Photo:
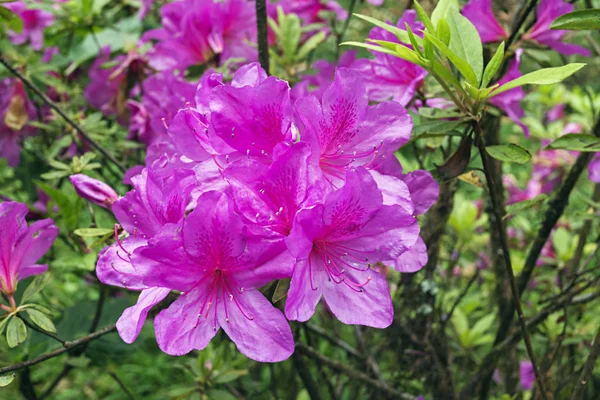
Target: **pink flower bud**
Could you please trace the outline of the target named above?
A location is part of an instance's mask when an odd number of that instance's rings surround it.
[[[118,194],[109,186],[102,182],[83,174],[70,175],[70,180],[74,186],[77,193],[80,197],[102,207],[110,209],[112,205],[118,198]]]

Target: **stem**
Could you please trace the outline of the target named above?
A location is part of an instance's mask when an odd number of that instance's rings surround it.
[[[293,354],[292,359],[294,366],[298,373],[311,399],[312,400],[319,400],[321,399],[319,387],[314,380],[307,366],[301,356],[297,354]]]
[[[124,383],[118,376],[115,372],[109,372],[109,374],[117,383],[126,394],[129,399],[131,400],[135,400],[135,398]]]
[[[269,59],[268,36],[267,22],[266,1],[264,0],[256,0],[256,12],[257,34],[258,49],[259,55],[259,60],[262,67],[269,75]]]
[[[58,336],[50,332],[48,332],[31,323],[21,315],[20,314],[21,319],[27,327],[53,339],[62,344],[64,347],[66,342],[58,337]]]
[[[342,29],[337,36],[336,45],[336,59],[339,59],[340,45],[342,42],[349,25],[350,20],[352,17],[354,9],[356,4],[356,0],[351,0],[348,11],[347,10],[348,14],[344,22]]]
[[[74,348],[84,345],[106,334],[116,331],[116,324],[111,324],[93,333],[73,341],[66,341],[63,348],[51,351],[33,359],[0,368],[0,375],[34,365],[63,354]]]
[[[501,205],[498,202],[498,194],[496,193],[495,186],[490,170],[490,162],[486,153],[481,130],[480,125],[477,125],[478,136],[476,140],[483,166],[483,169],[485,174],[490,195],[490,199],[493,210],[493,215],[496,221],[498,231],[502,254],[513,298],[513,304],[517,312],[517,315],[525,343],[528,355],[533,366],[535,377],[542,399],[547,399],[546,388],[541,372],[537,363],[521,305],[520,297],[515,278],[509,251],[504,224],[500,210]]]
[[[584,367],[577,383],[571,399],[574,400],[582,399],[584,398],[586,386],[593,371],[598,357],[600,354],[600,327],[597,332],[589,355],[585,363]]]
[[[537,5],[538,0],[525,0],[522,4],[520,9],[517,12],[518,18],[514,20],[513,24],[511,27],[511,34],[506,42],[506,49],[509,49],[510,47],[515,41],[522,26],[528,17]]]
[[[18,78],[31,90],[47,105],[55,111],[88,142],[91,146],[95,148],[105,157],[116,166],[117,166],[122,173],[126,172],[126,170],[110,153],[94,140],[75,122],[68,116],[51,100],[20,72],[7,63],[7,61],[0,55],[0,63],[9,70],[12,74]]]
[[[384,383],[372,378],[365,374],[347,366],[337,361],[331,359],[323,355],[318,351],[312,347],[300,343],[296,343],[296,351],[305,356],[315,359],[320,363],[330,368],[346,375],[353,380],[360,381],[383,393],[388,397],[396,399],[415,400],[415,398],[411,395],[400,392]]]

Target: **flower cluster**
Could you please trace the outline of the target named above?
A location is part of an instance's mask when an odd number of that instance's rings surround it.
[[[112,203],[112,211],[127,234],[125,238],[116,230],[116,243],[102,251],[96,269],[101,282],[141,292],[138,303],[124,312],[116,325],[125,342],[134,342],[151,308],[175,290],[180,297],[154,319],[157,342],[165,353],[177,355],[204,348],[221,327],[244,355],[259,361],[279,361],[288,358],[295,348],[288,320],[306,321],[312,317],[321,299],[341,322],[383,328],[392,324],[393,308],[387,281],[378,271],[385,264],[403,272],[416,272],[428,261],[416,217],[427,210],[437,198],[438,186],[426,170],[404,174],[393,152],[409,140],[412,127],[411,117],[399,103],[388,101],[369,106],[366,80],[356,71],[338,67],[334,79],[320,97],[305,95],[292,104],[289,83],[266,74],[256,62],[241,67],[227,84],[221,74],[208,71],[200,80],[194,102],[179,110],[168,127],[168,137],[175,152],[154,159],[132,180],[133,190]],[[284,313],[272,305],[258,289],[271,282],[291,278]]]

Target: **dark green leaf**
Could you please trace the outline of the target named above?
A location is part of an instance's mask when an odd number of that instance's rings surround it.
[[[237,400],[237,398],[230,393],[224,390],[216,389],[212,389],[207,392],[207,394],[209,399],[212,400]]]
[[[423,107],[418,109],[418,114],[422,117],[433,119],[459,118],[463,115],[459,112],[452,110],[443,109],[437,108],[433,108]]]
[[[593,135],[585,134],[580,134],[571,133],[562,136],[555,140],[546,147],[546,149],[559,149],[586,152],[595,152],[600,151],[600,139]]]
[[[27,339],[27,331],[26,327],[24,323],[20,318],[15,316],[16,317],[12,318],[8,324],[6,335],[8,346],[12,348],[16,347]]]
[[[508,82],[501,86],[490,94],[488,98],[493,97],[508,90],[528,84],[543,85],[554,84],[560,82],[573,74],[585,66],[587,64],[581,63],[572,63],[561,67],[547,68],[541,69],[522,76],[514,80]]]
[[[551,24],[550,29],[555,30],[595,30],[600,29],[600,9],[589,9],[585,10],[580,10],[565,14],[559,17]]]
[[[228,383],[236,380],[239,378],[248,374],[248,370],[231,370],[221,373],[215,377],[214,382],[220,384]]]
[[[506,218],[510,216],[515,215],[521,212],[533,207],[538,204],[545,202],[549,197],[545,194],[541,194],[532,199],[519,202],[509,205],[506,209],[506,215],[502,218]]]
[[[290,279],[282,279],[284,280],[279,280],[273,294],[272,301],[273,303],[277,303],[279,301],[283,299],[287,296],[290,285]]]
[[[459,127],[463,123],[460,121],[432,120],[434,121],[428,121],[422,122],[418,125],[413,128],[413,137],[417,137],[425,133],[445,133],[450,132],[454,130]]]
[[[498,145],[490,146],[486,147],[486,150],[490,156],[500,161],[513,162],[520,164],[523,164],[527,162],[531,159],[531,154],[527,150],[520,146],[516,144],[512,144],[505,145]]]

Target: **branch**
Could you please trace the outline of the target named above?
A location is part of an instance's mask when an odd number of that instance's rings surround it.
[[[512,294],[513,311],[509,313],[512,320],[512,313],[516,310],[519,323],[524,339],[528,355],[532,364],[534,370],[536,382],[539,388],[540,394],[543,400],[547,398],[546,386],[541,371],[538,366],[525,320],[521,304],[520,296],[512,266],[506,234],[504,227],[503,216],[500,211],[501,205],[498,200],[499,196],[495,189],[495,185],[491,173],[490,161],[486,152],[480,125],[477,125],[478,136],[476,140],[488,186],[493,213],[491,216],[495,217],[495,222],[497,226],[502,255],[504,259],[504,263]]]
[[[17,70],[10,65],[8,63],[1,55],[0,58],[0,63],[9,70],[12,74],[18,78],[46,104],[55,111],[71,126],[93,147],[97,149],[100,153],[116,166],[124,173],[126,170],[110,153],[94,140],[75,122],[68,116],[50,99],[41,91],[27,78]]]
[[[574,391],[572,396],[572,400],[576,400],[584,398],[586,386],[593,371],[598,357],[600,354],[600,327],[597,332],[590,352],[584,366],[583,370],[577,383]]]
[[[514,43],[517,38],[517,36],[520,31],[522,26],[528,17],[537,5],[538,0],[524,0],[521,4],[520,8],[517,12],[517,19],[515,19],[511,27],[511,34],[507,40],[506,45],[506,49],[509,49],[512,44]]]
[[[269,59],[268,36],[267,22],[266,1],[264,0],[256,0],[256,14],[257,32],[257,36],[259,59],[261,65],[264,70],[269,74]]]
[[[314,359],[320,363],[332,369],[342,373],[354,380],[360,381],[385,394],[389,397],[394,399],[415,400],[414,396],[400,392],[386,384],[370,377],[363,373],[349,367],[337,361],[331,359],[321,354],[315,348],[297,342],[295,350],[303,355]]]
[[[350,19],[352,18],[354,9],[356,4],[356,0],[350,0],[350,4],[348,9],[347,12],[348,14],[345,20],[341,31],[337,34],[336,47],[336,59],[339,58],[340,46],[342,42],[349,25]]]
[[[112,324],[81,338],[71,341],[66,341],[63,348],[51,351],[33,359],[15,364],[0,368],[0,375],[34,365],[63,354],[74,348],[84,345],[106,334],[114,332],[116,329],[116,325]]]

